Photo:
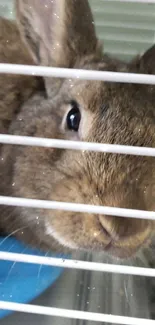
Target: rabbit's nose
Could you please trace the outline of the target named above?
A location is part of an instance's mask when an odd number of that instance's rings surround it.
[[[101,225],[106,233],[110,236],[112,240],[116,241],[134,237],[144,231],[145,227],[147,227],[147,221],[145,220],[141,220],[125,218],[118,217],[112,216],[99,216],[99,220]]]
[[[103,228],[104,232],[106,232],[108,236],[115,240],[119,239],[120,235],[120,230],[118,226],[118,224],[115,219],[116,218],[112,216],[108,216],[104,215],[106,216],[100,216],[99,219],[100,223]],[[122,234],[123,234],[124,231],[121,230]]]

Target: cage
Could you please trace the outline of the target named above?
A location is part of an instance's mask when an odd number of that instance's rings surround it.
[[[123,266],[120,266],[119,272],[115,274],[114,271],[106,272],[95,272],[96,263],[113,263],[110,257],[105,260],[101,255],[82,253],[77,253],[72,257],[76,260],[87,262],[95,268],[93,270],[76,268],[66,268],[60,278],[38,298],[34,301],[31,306],[40,306],[59,308],[63,310],[69,310],[73,312],[71,318],[50,317],[47,310],[39,315],[39,310],[41,307],[36,308],[36,316],[34,309],[24,313],[19,312],[0,320],[2,325],[34,324],[36,321],[39,325],[46,324],[72,325],[97,324],[107,324],[111,323],[116,324],[155,324],[155,320],[151,320],[153,316],[150,309],[150,299],[147,294],[147,289],[150,284],[150,292],[152,289],[148,276],[134,276],[134,271],[130,270],[125,272],[126,269],[123,270]],[[93,12],[97,32],[100,39],[104,41],[104,52],[112,56],[117,57],[125,61],[129,61],[138,54],[142,54],[155,43],[155,1],[139,0],[90,0],[90,4]],[[0,0],[0,14],[10,19],[14,19],[13,4],[13,0]],[[88,313],[111,315],[116,315],[119,317],[111,318],[105,317],[104,320],[100,317],[93,320],[93,315]],[[139,267],[149,267],[144,256],[143,261],[139,261]],[[76,311],[87,312],[79,315],[79,319],[73,319]],[[116,260],[115,263],[119,267],[120,262]],[[128,267],[127,261],[125,266]]]

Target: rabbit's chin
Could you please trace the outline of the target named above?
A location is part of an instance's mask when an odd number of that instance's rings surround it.
[[[79,249],[78,245],[77,245],[71,241],[68,241],[57,233],[50,225],[48,221],[46,221],[45,224],[46,231],[46,235],[50,236],[50,237],[55,239],[62,247],[66,247],[72,250],[77,250]]]
[[[111,243],[104,248],[104,252],[114,258],[123,259],[127,260],[130,259],[135,258],[143,249],[143,247],[142,246],[131,248],[130,247],[125,249],[120,247],[117,247]]]

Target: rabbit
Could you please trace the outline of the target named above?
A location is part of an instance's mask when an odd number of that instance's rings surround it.
[[[51,148],[31,147],[4,145],[1,152],[0,171],[1,176],[0,195],[37,199],[110,206],[124,208],[148,210],[154,210],[155,206],[154,194],[155,170],[154,159],[150,157],[132,156]],[[155,85],[139,85],[74,79],[44,78],[43,80],[44,87],[35,92],[21,104],[17,103],[18,113],[13,117],[8,129],[9,134],[14,135],[72,140],[125,145],[155,147]],[[32,61],[37,65],[106,71],[145,73],[153,74],[155,70],[154,64],[155,52],[154,46],[143,55],[137,57],[129,64],[114,59],[105,55],[102,46],[96,35],[93,17],[89,4],[87,0],[16,0],[16,21],[21,39],[19,47],[24,45]],[[125,218],[113,216],[77,213],[66,211],[37,209],[0,206],[0,228],[10,236],[12,235],[32,246],[55,252],[90,251],[98,252],[120,259],[131,259],[142,251],[150,250],[154,245],[155,221]],[[34,78],[31,85],[33,89]]]

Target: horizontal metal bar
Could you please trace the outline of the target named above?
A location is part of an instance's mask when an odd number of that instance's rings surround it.
[[[62,78],[69,78],[85,80],[101,80],[111,82],[129,83],[140,84],[151,84],[155,85],[155,75],[143,74],[123,73],[119,72],[101,71],[86,70],[74,69],[59,68],[41,67],[24,65],[6,64],[2,64],[1,62],[0,67],[0,73],[7,74],[27,75],[47,77]]]
[[[76,141],[64,140],[52,139],[44,138],[32,137],[20,136],[12,135],[0,134],[0,143],[3,144],[15,145],[30,146],[42,147],[49,148],[68,149],[71,150],[82,150],[84,155],[85,151],[91,151],[109,153],[117,154],[132,155],[140,156],[155,157],[155,148],[148,147],[128,146],[116,144],[93,143],[89,142]],[[0,158],[3,159],[3,157]]]
[[[120,274],[138,276],[155,277],[155,269],[151,268],[146,268],[130,266],[100,263],[83,261],[58,258],[50,257],[39,256],[23,254],[7,252],[1,252],[0,250],[0,260],[24,263],[40,265],[45,265],[65,268],[67,269],[88,270],[86,271],[104,272],[114,274]],[[5,238],[1,241],[0,242],[0,246],[2,245],[5,240]]]
[[[155,325],[155,321],[153,320],[144,319],[140,318],[136,318],[120,316],[103,314],[98,313],[86,312],[81,311],[64,309],[48,307],[34,305],[24,304],[14,303],[2,301],[0,301],[0,308],[4,310],[10,310],[18,312],[35,314],[38,315],[54,316],[62,318],[72,319],[76,319],[89,321],[100,322],[104,322],[113,324],[126,325]]]
[[[18,198],[12,197],[0,196],[0,205],[13,206],[32,208],[37,208],[42,209],[68,211],[83,213],[87,213],[105,215],[118,216],[120,217],[133,218],[151,220],[155,220],[155,211],[147,211],[139,210],[127,209],[112,207],[103,206],[91,205],[74,203],[60,202],[55,201],[39,200],[32,199]]]

